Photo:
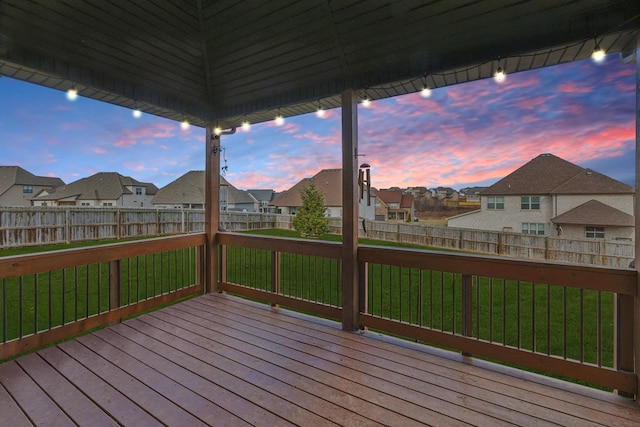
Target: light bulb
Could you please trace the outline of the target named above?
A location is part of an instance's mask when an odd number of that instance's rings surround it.
[[[217,135],[221,135],[222,131],[223,130],[219,127],[215,127],[214,130],[214,134]]]
[[[424,98],[426,98],[430,97],[431,93],[431,89],[427,88],[429,87],[424,87],[421,92],[421,96]]]
[[[247,120],[243,121],[241,126],[244,131],[249,131],[250,128],[250,124]]]
[[[132,116],[135,118],[140,118],[142,116],[142,112],[140,110],[136,109],[132,111]]]
[[[67,92],[67,98],[69,101],[73,101],[77,99],[78,95],[78,93],[76,89],[74,88],[70,88]]]
[[[189,129],[190,125],[188,121],[184,120],[186,121],[181,122],[181,126],[180,124],[182,130],[186,130]]]
[[[504,82],[506,78],[506,74],[505,73],[501,67],[498,67],[494,76],[494,80],[499,83],[500,83]]]
[[[594,61],[599,63],[603,61],[605,57],[606,53],[603,49],[596,45],[596,46],[593,51],[591,56]]]
[[[324,117],[325,113],[325,112],[326,111],[321,108],[319,108],[316,112],[317,117]]]
[[[283,116],[279,115],[275,117],[275,124],[279,126],[283,125],[284,124],[284,120]]]
[[[366,96],[362,102],[362,104],[365,108],[366,107],[370,106],[370,101]]]

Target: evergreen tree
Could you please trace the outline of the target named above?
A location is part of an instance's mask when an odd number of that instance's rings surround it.
[[[303,190],[301,195],[302,201],[302,207],[297,210],[292,222],[295,230],[299,232],[302,237],[316,238],[329,232],[328,220],[325,216],[326,208],[324,205],[324,197],[321,191],[312,183]]]

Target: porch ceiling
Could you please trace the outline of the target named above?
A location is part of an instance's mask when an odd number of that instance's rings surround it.
[[[177,120],[187,119],[198,126],[217,123],[224,127],[237,126],[244,118],[253,123],[272,120],[278,110],[287,117],[316,110],[319,100],[324,108],[339,107],[341,90],[355,88],[374,100],[421,90],[425,78],[431,88],[490,77],[499,63],[509,73],[587,58],[594,47],[594,38],[608,52],[630,53],[635,46],[635,33],[640,26],[640,3],[636,0],[422,0],[229,0],[43,1],[5,0],[0,3],[0,74],[65,91],[74,84],[81,95]]]

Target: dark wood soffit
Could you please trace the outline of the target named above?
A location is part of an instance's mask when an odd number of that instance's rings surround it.
[[[0,74],[61,90],[76,86],[80,95],[173,119],[188,120],[199,127],[218,122],[223,127],[236,126],[246,119],[253,123],[272,120],[278,109],[286,117],[315,111],[320,101],[325,109],[340,106],[340,92],[352,87],[374,100],[419,91],[425,80],[433,88],[491,77],[498,64],[510,73],[588,58],[596,40],[609,52],[626,52],[635,47],[635,34],[640,24],[640,1],[540,0],[525,2],[518,0],[471,0],[455,2],[352,0],[280,0],[275,2],[200,0],[167,1],[157,0],[82,2],[63,2],[7,0],[0,3]]]

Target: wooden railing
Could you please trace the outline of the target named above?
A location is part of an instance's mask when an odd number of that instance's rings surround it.
[[[634,301],[637,291],[637,271],[629,269],[605,268],[408,249],[362,246],[358,250],[359,286],[359,327],[373,329],[499,361],[608,387],[629,394],[637,394],[634,366]],[[203,291],[205,234],[188,235],[20,256],[0,258],[0,359],[90,330]],[[343,319],[342,246],[338,243],[217,232],[216,242],[220,247],[218,289],[338,320]]]
[[[585,266],[418,250],[362,246],[358,250],[360,277],[359,323],[362,328],[370,328],[473,355],[607,387],[630,395],[637,392],[633,361],[633,301],[637,291],[637,279],[635,270]],[[220,233],[218,237],[222,255],[220,289],[226,291],[340,320],[342,309],[340,271],[341,245],[335,243]]]
[[[341,281],[341,243],[267,237],[228,233],[218,233],[217,241],[221,246],[221,267],[219,289],[228,292],[265,301],[275,305],[280,305],[335,319],[340,319],[342,308]]]
[[[205,233],[195,234],[40,253],[0,258],[0,360],[122,319],[144,311],[203,291]]]

